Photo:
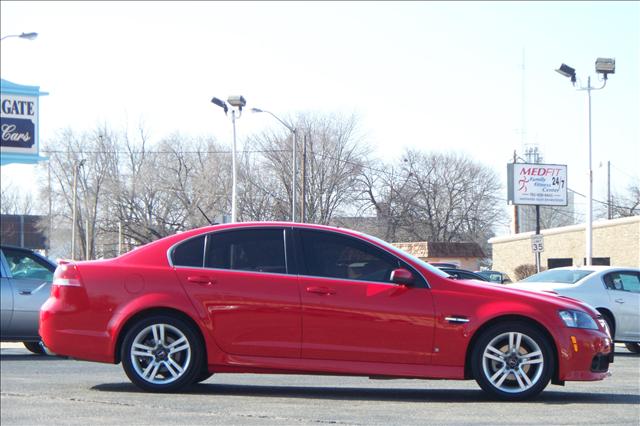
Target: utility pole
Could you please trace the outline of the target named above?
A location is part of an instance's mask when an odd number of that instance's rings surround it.
[[[611,179],[610,174],[610,161],[608,161],[607,164],[607,197],[608,215],[608,219],[611,220],[613,215],[613,209],[611,195],[611,187],[610,183]]]
[[[303,137],[303,148],[302,171],[302,180],[301,203],[301,218],[300,222],[304,223],[306,215],[306,165],[307,143],[307,137],[306,132]]]
[[[73,188],[72,213],[71,248],[71,259],[75,261],[75,257],[76,235],[77,199],[77,177],[79,170],[79,168],[83,166],[85,159],[78,161],[76,160],[74,164],[73,175]]]

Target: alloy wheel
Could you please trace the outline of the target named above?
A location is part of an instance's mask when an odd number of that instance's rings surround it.
[[[142,380],[155,385],[164,385],[174,382],[183,376],[190,364],[192,355],[192,348],[186,335],[178,328],[169,324],[161,323],[150,325],[144,328],[135,336],[131,345],[130,356],[132,366],[136,373]]]

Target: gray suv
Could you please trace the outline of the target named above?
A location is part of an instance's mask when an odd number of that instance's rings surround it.
[[[55,263],[31,250],[22,248],[6,246],[0,246],[0,340],[23,342],[26,348],[35,354],[43,354],[47,352],[38,333],[40,307],[49,297],[53,273],[56,267]]]

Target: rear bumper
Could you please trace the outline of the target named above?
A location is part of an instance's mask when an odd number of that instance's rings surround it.
[[[40,324],[39,333],[46,346],[54,353],[78,359],[100,362],[115,363],[114,355],[111,349],[111,339],[107,332],[99,332],[78,328],[87,323],[87,318],[83,318],[89,313],[69,311],[60,307],[56,303],[58,299],[50,298],[45,302],[40,311]]]
[[[566,328],[558,343],[558,356],[559,360],[558,377],[560,381],[592,381],[601,380],[609,376],[609,365],[613,360],[613,343],[607,334],[598,330],[590,330],[570,328]]]

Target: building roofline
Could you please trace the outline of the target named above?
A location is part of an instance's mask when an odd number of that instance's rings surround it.
[[[594,221],[592,224],[592,228],[603,228],[620,225],[638,223],[640,226],[640,216],[631,216],[629,217],[619,218],[615,219]],[[541,235],[554,235],[572,232],[584,232],[587,224],[584,223],[580,224],[541,230]],[[511,235],[494,237],[489,239],[488,243],[492,244],[523,240],[528,240],[535,234],[534,230],[529,232],[521,233]]]

